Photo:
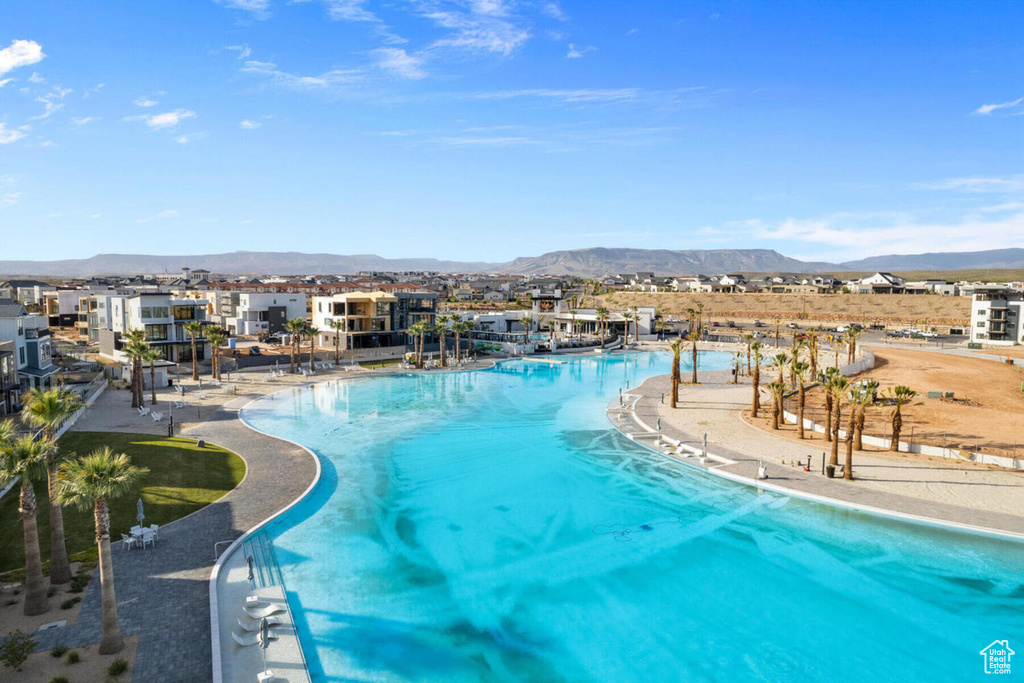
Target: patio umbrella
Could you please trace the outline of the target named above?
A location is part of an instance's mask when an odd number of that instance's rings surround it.
[[[264,670],[266,667],[266,651],[269,646],[270,638],[269,623],[266,617],[260,619],[259,638],[259,643],[260,647],[263,651],[264,661]]]
[[[143,503],[141,497],[137,500],[137,512],[136,519],[141,527],[145,516],[144,517]]]

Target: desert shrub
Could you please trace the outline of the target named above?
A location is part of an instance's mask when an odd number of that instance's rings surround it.
[[[65,676],[61,675],[50,679],[49,683],[70,683],[69,679]]]
[[[116,677],[125,672],[128,667],[128,663],[125,659],[118,658],[111,663],[107,670],[108,675],[112,677]]]
[[[18,670],[34,650],[36,646],[36,642],[30,634],[24,634],[19,630],[15,630],[7,635],[5,640],[0,646],[0,661],[6,666]]]
[[[69,649],[65,646],[60,645],[53,647],[50,651],[51,657],[58,658],[64,655]]]
[[[80,662],[81,658],[80,654],[75,650],[70,650],[66,655],[65,660],[66,664],[71,665],[76,664]]]
[[[82,600],[81,598],[76,596],[76,597],[71,598],[63,601],[60,606],[62,609],[66,610],[71,608]]]

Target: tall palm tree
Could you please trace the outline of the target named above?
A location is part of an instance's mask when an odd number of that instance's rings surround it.
[[[533,318],[528,314],[522,317],[520,321],[524,327],[524,344],[529,344],[530,329],[533,322]]]
[[[771,363],[772,368],[778,371],[777,381],[785,387],[784,375],[785,371],[789,364],[790,360],[788,354],[784,353],[778,353],[772,358]],[[779,413],[783,415],[784,407],[783,403],[784,399],[784,394],[775,399],[777,400]],[[774,391],[771,395],[775,396]]]
[[[743,353],[740,351],[738,351],[733,354],[734,367],[733,365],[733,384],[738,384],[739,382],[740,369],[743,358]]]
[[[902,417],[901,410],[902,406],[910,403],[917,395],[916,391],[904,385],[898,385],[891,388],[886,392],[886,396],[892,403],[894,407],[891,417],[892,423],[892,437],[889,451],[899,452],[899,439],[902,427]]]
[[[816,330],[809,330],[807,334],[807,348],[809,357],[810,369],[810,376],[815,377],[818,371],[818,344],[820,332]]]
[[[455,322],[452,323],[452,329],[455,340],[455,359],[458,363],[461,358],[461,335],[469,333],[472,329],[472,322],[462,319],[458,316],[455,316]],[[467,344],[470,338],[467,335]]]
[[[746,348],[746,357],[747,371],[749,376],[751,373],[751,366],[750,362],[751,354],[751,346],[754,342],[755,336],[751,333],[744,333],[743,338]]]
[[[798,410],[797,423],[798,439],[805,439],[804,422],[806,399],[806,385],[809,369],[809,363],[802,361],[798,361],[791,366],[791,375],[796,381],[798,385]]]
[[[829,388],[833,377],[839,374],[835,368],[827,368],[816,375],[817,381],[821,384],[824,389],[825,411],[825,426],[823,439],[827,442],[831,441],[832,426],[833,396]]]
[[[780,343],[780,333],[781,319],[774,319],[775,335],[775,347],[779,349]]]
[[[308,337],[310,344],[310,353],[309,368],[312,372],[315,358],[315,351],[316,339],[320,332],[319,328],[310,325],[305,328],[304,334]]]
[[[183,329],[189,336],[191,342],[192,360],[192,381],[199,381],[199,374],[197,348],[197,339],[202,336],[203,330],[202,324],[198,321],[191,321],[183,325]]]
[[[346,331],[346,327],[347,327],[345,319],[339,318],[329,320],[328,325],[334,332],[334,336],[335,356],[334,360],[336,364],[340,363],[340,348],[341,334]]]
[[[638,331],[639,311],[638,306],[630,306],[630,311],[633,322],[634,336],[634,342],[638,344]]]
[[[699,337],[702,333],[703,327],[703,313],[705,305],[701,302],[696,303],[697,323],[697,333]]]
[[[688,316],[688,332],[694,332],[694,322],[697,316],[697,312],[695,308],[690,307],[685,310]]]
[[[686,337],[687,340],[691,342],[692,364],[692,384],[698,384],[698,378],[697,374],[698,368],[698,350],[697,343],[699,339],[699,334],[690,333]]]
[[[413,337],[414,349],[414,363],[417,368],[422,369],[423,365],[423,338],[429,326],[425,321],[419,321],[410,326],[407,331]]]
[[[860,328],[852,327],[846,332],[848,351],[848,364],[854,362],[856,357],[857,342],[863,332]]]
[[[297,317],[288,320],[284,325],[285,331],[289,333],[291,340],[290,366],[289,373],[296,373],[296,358],[298,354],[298,347],[301,336],[306,326],[306,322],[303,318]]]
[[[680,369],[680,356],[684,343],[684,339],[676,339],[671,342],[671,348],[673,355],[671,374],[671,389],[670,408],[677,408],[679,386],[681,382]]]
[[[790,388],[795,390],[797,379],[793,372],[793,368],[800,360],[801,354],[807,350],[807,340],[794,338],[790,360]]]
[[[22,521],[26,567],[24,616],[33,616],[47,612],[49,608],[46,588],[43,576],[37,524],[37,501],[33,482],[45,477],[45,463],[48,449],[52,447],[52,443],[44,440],[36,440],[30,436],[23,436],[17,439],[13,439],[14,429],[11,421],[0,423],[0,436],[3,440],[0,444],[0,479],[12,479],[20,477],[19,513]]]
[[[852,385],[848,393],[848,401],[850,405],[850,411],[845,439],[845,454],[844,479],[853,480],[852,462],[853,452],[855,448],[855,434],[859,417],[869,401],[874,399],[863,386]]]
[[[780,426],[780,419],[782,398],[786,390],[786,386],[784,382],[776,380],[769,383],[767,387],[773,397],[772,414],[772,428],[777,431]]]
[[[124,334],[122,352],[127,356],[131,363],[132,389],[133,395],[132,408],[145,407],[142,374],[142,360],[149,348],[144,329],[131,329]]]
[[[755,418],[758,416],[758,411],[760,407],[759,389],[760,379],[761,351],[763,345],[759,342],[755,342],[750,345],[751,352],[753,356],[753,364],[752,383],[753,391],[751,415]]]
[[[226,342],[226,336],[221,328],[217,326],[210,326],[206,328],[205,335],[211,349],[211,358],[212,362],[211,369],[213,379],[220,380],[220,347]]]
[[[854,450],[863,450],[863,443],[862,439],[866,416],[866,408],[873,405],[879,386],[879,382],[872,380],[867,380],[862,385],[865,393],[864,400],[858,407],[855,429],[854,444]]]
[[[604,307],[597,307],[595,316],[598,323],[598,328],[601,341],[600,345],[602,349],[605,347],[606,336],[605,332],[607,323],[610,317],[608,309]]]
[[[453,317],[449,315],[437,315],[435,318],[435,329],[439,336],[439,340],[441,359],[440,358],[442,368],[447,366],[446,355],[446,334],[448,329],[448,325],[453,321]]]
[[[75,393],[64,389],[54,388],[44,391],[33,389],[28,393],[26,403],[21,415],[23,421],[34,427],[42,427],[44,441],[55,444],[55,435],[61,424],[76,413],[84,405]],[[61,452],[56,447],[47,450],[46,464],[49,499],[51,547],[51,559],[50,580],[51,584],[63,584],[71,581],[72,575],[66,548],[62,510],[55,500]]]
[[[849,384],[848,379],[837,373],[832,377],[828,388],[832,394],[832,433],[831,452],[829,464],[834,466],[838,464],[839,433],[841,421],[841,414],[842,404],[847,395]]]
[[[102,625],[99,654],[114,654],[123,648],[123,639],[119,625],[110,547],[110,519],[109,502],[134,490],[140,479],[149,471],[145,468],[131,465],[129,457],[124,454],[116,454],[108,447],[103,447],[79,459],[66,462],[62,465],[58,499],[61,505],[73,505],[81,509],[93,508],[96,542],[98,546],[101,588]]]
[[[573,334],[578,340],[579,335],[576,323],[577,308],[570,308],[569,311],[571,317],[571,321]]]
[[[142,359],[144,362],[149,364],[151,385],[151,404],[155,406],[157,402],[155,378],[155,363],[163,358],[163,355],[156,349],[151,346],[146,352]]]

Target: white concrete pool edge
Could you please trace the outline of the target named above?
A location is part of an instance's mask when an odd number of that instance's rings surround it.
[[[703,467],[674,456],[633,438],[609,417],[609,421],[617,431],[636,443],[663,456],[667,456],[680,463],[753,488],[768,490],[794,497],[867,514],[922,525],[947,529],[961,532],[1019,542],[1024,542],[1024,534],[929,517],[869,506],[802,491],[723,471],[718,468],[735,462],[726,457],[709,452],[705,452],[706,457],[720,463],[713,466]],[[629,414],[636,424],[652,434],[659,434],[657,430],[642,420],[635,412],[636,403],[643,397],[636,394],[628,394],[634,399],[620,412]],[[697,455],[702,451],[686,446],[682,446]],[[675,441],[667,437],[661,436],[658,441]],[[649,376],[644,382],[654,378]]]
[[[242,411],[251,404],[263,400],[273,400],[273,396],[283,392],[312,386],[320,382],[315,382],[310,384],[288,387],[264,396],[255,397],[237,410],[237,419],[245,426],[259,434],[289,443],[305,451],[313,458],[315,469],[313,480],[305,490],[289,504],[255,525],[240,536],[219,556],[212,570],[209,585],[210,597],[211,637],[212,655],[211,660],[213,683],[223,683],[223,657],[220,640],[220,626],[217,584],[221,569],[243,542],[272,521],[285,513],[307,497],[320,481],[322,472],[320,459],[314,452],[300,443],[264,432],[248,423],[242,416]],[[309,676],[300,641],[299,653],[303,658],[302,664]],[[284,597],[287,603],[287,592]]]

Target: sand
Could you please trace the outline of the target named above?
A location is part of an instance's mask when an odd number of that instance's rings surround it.
[[[71,683],[101,683],[110,679],[107,672],[109,666],[117,659],[122,659],[128,662],[128,669],[113,680],[132,681],[134,661],[138,643],[138,636],[126,637],[122,651],[113,655],[101,655],[97,653],[98,645],[92,645],[74,649],[80,655],[80,662],[73,664],[66,663],[66,654],[59,658],[54,658],[49,651],[33,653],[18,672],[12,672],[8,669],[0,669],[3,673],[3,680],[17,681],[19,683],[47,683],[57,676],[66,676]]]
[[[24,595],[19,582],[17,595],[5,584],[4,590],[0,592],[0,635],[4,635],[16,629],[26,633],[38,630],[40,626],[52,622],[66,620],[68,625],[75,624],[82,605],[81,600],[69,609],[61,609],[61,602],[77,597],[83,599],[90,586],[80,593],[67,593],[70,584],[53,586],[54,594],[49,599],[50,610],[40,615],[28,617],[22,613]],[[72,572],[77,574],[80,563],[72,563]],[[94,575],[95,569],[91,569],[84,573]],[[49,588],[48,578],[44,578]]]

